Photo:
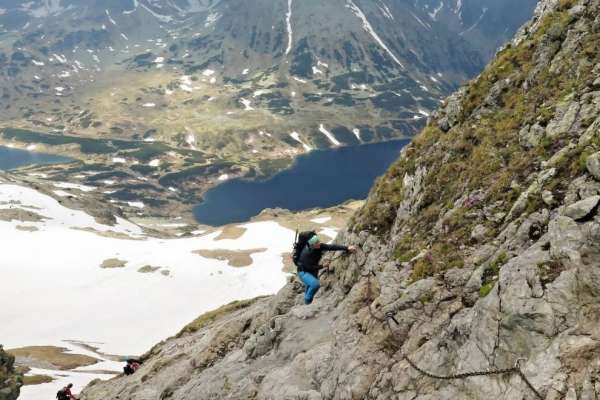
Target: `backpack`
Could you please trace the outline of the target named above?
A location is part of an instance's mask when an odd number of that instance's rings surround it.
[[[56,395],[57,400],[69,400],[69,396],[68,395],[64,389],[64,388],[60,390],[59,390]]]
[[[316,231],[305,231],[298,234],[296,231],[296,237],[295,242],[293,248],[292,256],[294,264],[298,267],[299,259],[302,251],[306,246],[311,238],[316,235]]]

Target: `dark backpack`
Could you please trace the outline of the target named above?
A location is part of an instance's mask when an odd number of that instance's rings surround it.
[[[58,391],[56,395],[57,400],[69,400],[69,396],[68,395],[64,389],[62,389]]]
[[[311,238],[316,235],[316,231],[305,231],[296,235],[296,238],[293,249],[292,256],[294,264],[299,267],[298,262],[299,264],[299,259],[302,251],[306,246]]]

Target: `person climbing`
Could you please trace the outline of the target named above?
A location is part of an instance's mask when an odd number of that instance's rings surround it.
[[[56,394],[57,400],[77,400],[77,398],[72,394],[71,390],[74,384],[70,383],[62,389],[58,391],[57,396]]]
[[[345,246],[333,244],[326,244],[322,243],[318,235],[314,232],[304,232],[300,234],[299,239],[296,243],[294,251],[293,259],[298,268],[298,276],[305,286],[304,300],[305,304],[311,304],[320,287],[320,283],[318,273],[322,268],[319,264],[324,252],[333,251],[341,251],[353,253],[357,249],[353,246]]]
[[[125,375],[131,375],[137,371],[141,366],[141,362],[137,360],[133,359],[128,359],[127,362],[126,366],[124,367],[124,371]]]

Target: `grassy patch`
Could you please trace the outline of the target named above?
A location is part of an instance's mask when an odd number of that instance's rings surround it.
[[[97,363],[98,359],[85,355],[67,353],[68,349],[50,346],[32,346],[15,349],[6,350],[11,354],[18,358],[26,358],[50,363],[61,370],[70,370],[80,367],[92,365]]]
[[[247,300],[235,301],[212,311],[210,311],[202,315],[182,329],[182,330],[177,336],[177,337],[196,332],[221,318],[222,318],[236,311],[244,309],[249,307],[264,297],[259,297],[253,299]]]
[[[35,375],[31,376],[24,376],[23,378],[23,382],[24,386],[37,385],[51,382],[54,380],[52,377],[45,375]]]
[[[490,232],[499,232],[503,223],[484,220],[481,216],[484,204],[495,204],[494,212],[507,214],[521,194],[521,188],[529,187],[532,174],[538,172],[540,163],[547,160],[569,141],[568,135],[551,140],[543,138],[538,146],[524,147],[520,141],[519,131],[526,125],[540,124],[544,128],[553,117],[558,104],[569,100],[569,95],[582,89],[592,78],[591,66],[597,62],[600,39],[596,33],[586,34],[580,42],[585,51],[564,60],[559,73],[550,70],[550,64],[540,62],[539,56],[558,49],[573,21],[567,10],[575,3],[570,0],[565,0],[556,12],[544,17],[537,31],[517,46],[507,45],[479,77],[468,85],[457,124],[447,132],[442,132],[434,119],[403,151],[403,155],[375,184],[365,205],[352,219],[351,226],[355,232],[364,230],[386,238],[397,221],[399,209],[405,200],[411,200],[411,214],[400,221],[401,235],[395,245],[395,259],[405,262],[414,257],[416,249],[430,249],[428,258],[414,262],[412,279],[417,280],[447,269],[463,266],[464,252],[470,242],[470,234],[475,225],[484,224]],[[557,175],[544,186],[561,190],[565,183],[584,171],[587,152],[577,147],[565,154],[557,165]],[[537,194],[528,199],[526,213],[533,213],[546,206]],[[482,193],[479,201],[462,204],[458,201],[471,193]],[[508,260],[499,259],[494,262],[487,273],[495,276],[499,267]],[[416,175],[422,177],[422,183],[414,188]],[[446,216],[440,229],[438,224],[441,216]]]

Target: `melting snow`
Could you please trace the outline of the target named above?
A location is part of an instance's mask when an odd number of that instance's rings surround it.
[[[247,75],[249,73],[249,69],[245,68],[247,69],[245,69],[242,71],[242,75]]]
[[[332,218],[329,216],[324,216],[326,217],[321,217],[310,220],[310,221],[314,223],[321,224],[325,223],[331,220]]]
[[[240,239],[215,240],[220,231],[201,237],[165,240],[145,236],[139,227],[118,217],[116,226],[101,225],[85,212],[64,207],[53,198],[27,188],[13,185],[0,185],[1,202],[18,201],[24,206],[36,206],[48,220],[31,224],[40,230],[27,233],[16,229],[20,222],[0,221],[0,240],[11,245],[3,249],[1,279],[7,288],[0,293],[0,301],[4,304],[15,298],[21,299],[11,307],[0,308],[0,336],[7,348],[41,344],[65,347],[64,337],[99,343],[100,351],[113,354],[140,354],[157,342],[176,333],[181,327],[202,313],[235,300],[274,293],[285,284],[287,274],[282,272],[281,254],[287,250],[294,233],[274,222],[260,222],[241,225],[247,230]],[[191,253],[199,249],[247,250],[256,248],[269,248],[266,252],[252,255],[253,264],[245,268],[232,268],[222,261],[207,259]],[[171,272],[169,279],[159,274],[141,274],[136,271],[145,265],[161,266]],[[126,268],[101,270],[100,264],[108,258],[118,258],[127,262]],[[98,231],[121,233],[146,240],[116,239],[81,230],[86,228]],[[127,292],[144,293],[144,301],[122,302],[122,294]],[[134,335],[122,326],[134,326],[144,335]],[[65,321],[64,310],[69,310],[69,318]],[[105,368],[95,365],[87,370]],[[63,288],[58,295],[55,287]],[[60,387],[58,381],[51,384]]]
[[[96,188],[95,187],[77,184],[66,182],[59,182],[52,184],[56,187],[63,189],[75,189],[79,190],[83,192],[90,192],[95,190]]]
[[[360,130],[358,128],[354,128],[352,131],[355,136],[356,136],[359,141],[362,141],[360,134]]]
[[[244,105],[245,109],[245,111],[251,111],[255,109],[252,107],[251,106],[251,101],[243,98],[241,98],[240,101],[240,103]]]
[[[191,77],[186,75],[181,78],[180,79],[180,89],[187,92],[191,92],[193,91]]]
[[[127,202],[128,205],[132,207],[141,209],[145,208],[145,206],[143,202]]]
[[[327,130],[324,126],[324,124],[320,124],[319,129],[319,131],[325,135],[330,141],[330,142],[336,146],[339,146],[340,144],[341,143],[337,140],[336,139],[332,133]]]
[[[362,11],[352,0],[347,0],[346,6],[362,21],[363,25],[363,29],[369,33],[373,38],[400,67],[404,68],[403,64],[399,60],[381,39],[375,31]]]
[[[292,14],[292,6],[293,0],[288,0],[288,10],[286,14],[286,23],[288,35],[288,42],[287,47],[285,53],[287,55],[291,52],[292,48],[293,40],[293,34],[291,22]]]
[[[61,63],[66,64],[67,62],[67,60],[65,56],[63,55],[59,55],[55,53],[53,53],[53,57],[58,61]]]
[[[34,65],[39,66],[44,66],[45,64],[44,62],[38,61],[34,59],[31,60]]]
[[[202,75],[207,77],[211,76],[215,74],[215,71],[210,69],[207,69],[202,72]]]
[[[126,163],[126,159],[118,157],[114,157],[113,159],[112,157],[112,162],[115,163]]]
[[[110,23],[114,25],[117,25],[116,21],[112,18],[107,8],[105,11],[105,12],[107,16]]]
[[[300,143],[307,152],[310,152],[312,149],[312,147],[303,142],[297,132],[292,132],[290,135],[293,139]]]
[[[220,181],[224,181],[229,179],[229,175],[227,174],[223,174],[218,177],[219,182]]]
[[[444,7],[444,3],[445,2],[441,1],[437,8],[434,9],[432,13],[429,13],[429,16],[435,21],[437,21],[437,17],[439,13],[443,8]]]
[[[262,94],[270,93],[268,92],[270,91],[261,89],[262,90],[256,90],[253,94],[253,98],[255,98],[264,95]]]
[[[217,13],[210,13],[206,18],[204,26],[207,28],[214,24],[221,18],[221,14]]]
[[[383,15],[387,18],[391,20],[394,20],[394,18],[387,5],[382,1],[381,2],[381,6],[379,6],[380,9]]]

